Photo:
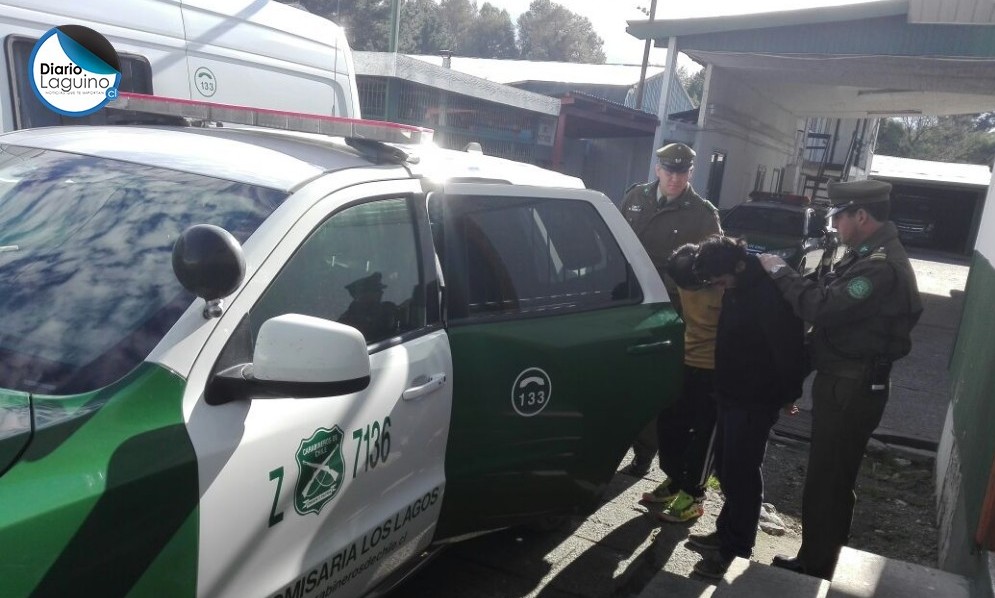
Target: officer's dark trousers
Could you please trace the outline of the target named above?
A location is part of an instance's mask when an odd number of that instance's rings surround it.
[[[872,392],[867,381],[840,377],[819,371],[813,383],[813,426],[802,508],[803,541],[799,556],[809,574],[829,579],[832,575],[840,549],[848,542],[855,497],[854,487],[866,446],[871,434],[880,422],[888,396],[888,390]]]
[[[653,458],[657,451],[656,418],[647,423],[633,441],[632,446],[634,457],[632,463],[635,468],[641,470],[648,470],[652,464]]]
[[[657,420],[657,433],[660,467],[669,477],[671,491],[681,490],[695,497],[704,496],[705,485],[711,472],[713,459],[713,443],[716,421],[716,407],[714,395],[714,370],[706,369],[685,365],[683,371],[683,389],[679,399],[673,406],[661,412]]]
[[[718,407],[717,434],[717,472],[725,500],[716,524],[720,545],[721,556],[727,560],[737,556],[747,558],[751,555],[755,541],[763,497],[763,484],[762,467],[771,428],[778,419],[779,408],[761,407],[744,408],[720,403]]]

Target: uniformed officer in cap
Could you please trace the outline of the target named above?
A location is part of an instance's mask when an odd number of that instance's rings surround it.
[[[645,184],[630,187],[621,204],[621,211],[640,239],[665,283],[669,294],[673,300],[677,300],[677,287],[665,273],[667,261],[675,249],[687,243],[698,243],[713,234],[721,233],[718,214],[715,207],[696,193],[689,181],[694,166],[695,152],[684,143],[670,143],[655,151],[658,159],[655,169],[657,179]]]
[[[718,212],[715,207],[696,193],[689,182],[694,166],[695,152],[683,143],[670,143],[656,150],[657,162],[655,169],[657,179],[645,184],[635,185],[628,190],[620,206],[622,213],[642,243],[664,282],[671,300],[680,308],[677,285],[666,273],[667,262],[676,248],[689,243],[698,243],[713,234],[721,234]],[[622,472],[642,477],[648,471],[657,447],[655,423],[651,422],[640,434],[633,446],[635,458]]]
[[[891,184],[866,179],[858,182],[830,183],[828,190],[832,208],[828,214],[848,250],[831,274],[817,281],[805,279],[774,255],[761,255],[762,263],[799,317],[812,324],[812,362],[817,373],[812,387],[813,405],[812,437],[802,507],[803,542],[797,558],[775,557],[773,565],[830,579],[841,547],[848,542],[855,498],[854,485],[867,443],[881,419],[890,390],[889,376],[892,363],[910,352],[910,333],[923,311],[915,276],[894,224],[888,221]]]

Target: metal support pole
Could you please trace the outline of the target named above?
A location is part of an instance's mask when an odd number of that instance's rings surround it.
[[[640,78],[637,86],[635,108],[641,110],[644,93],[645,82],[650,50],[653,40],[647,39],[644,45],[644,49],[642,61]],[[651,0],[649,18],[649,22],[654,22],[657,4],[657,0]]]
[[[670,37],[668,41],[667,57],[662,87],[657,109],[657,113],[660,123],[655,134],[653,146],[654,150],[660,147],[668,134],[669,116],[669,108],[668,101],[672,88],[677,80],[676,70],[677,66],[678,45],[676,37]],[[648,180],[652,180],[655,176],[655,170],[656,158],[654,154],[650,158]]]
[[[398,51],[399,28],[400,14],[400,0],[391,0],[391,11],[390,34],[389,52],[394,53]]]

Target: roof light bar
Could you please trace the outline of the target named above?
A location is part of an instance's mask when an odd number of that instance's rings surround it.
[[[396,143],[427,143],[432,141],[434,130],[425,128],[389,122],[291,112],[201,101],[123,92],[106,106],[112,108],[154,114],[169,115],[201,120],[250,125],[260,127]]]

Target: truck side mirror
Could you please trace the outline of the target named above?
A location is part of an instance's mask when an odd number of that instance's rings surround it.
[[[279,398],[295,398],[299,399],[336,396],[358,392],[366,388],[371,380],[371,369],[366,340],[359,330],[337,322],[299,314],[285,314],[265,320],[257,336],[251,363],[238,364],[218,372],[211,378],[205,393],[205,401],[212,406],[234,401]]]

